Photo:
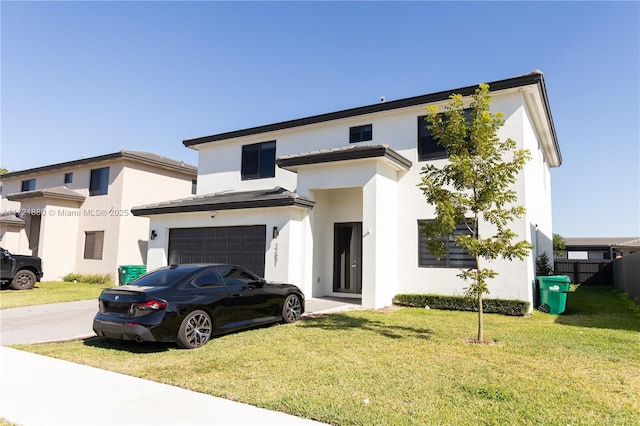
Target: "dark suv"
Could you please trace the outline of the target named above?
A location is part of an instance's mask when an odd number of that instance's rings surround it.
[[[43,276],[42,267],[42,260],[38,257],[12,254],[8,251],[0,247],[0,280],[2,287],[9,285],[14,289],[21,290],[32,289],[37,281],[38,283]]]

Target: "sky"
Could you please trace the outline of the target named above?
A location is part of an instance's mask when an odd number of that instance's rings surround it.
[[[508,78],[539,70],[543,71],[564,164],[552,170],[553,232],[566,237],[640,237],[640,2],[129,2],[66,1],[20,2],[0,1],[0,97],[1,117],[0,166],[15,171],[124,150],[148,151],[197,165],[197,151],[184,147],[182,140],[376,103],[384,95],[387,101]]]

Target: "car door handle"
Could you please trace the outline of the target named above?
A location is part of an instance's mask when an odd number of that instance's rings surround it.
[[[234,293],[233,292],[232,297],[239,297],[243,295],[240,293]]]

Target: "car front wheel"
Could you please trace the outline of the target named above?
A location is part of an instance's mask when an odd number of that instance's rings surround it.
[[[16,290],[24,290],[31,289],[34,287],[36,280],[36,275],[32,272],[28,270],[19,270],[15,275],[11,283],[11,287]]]
[[[293,294],[289,294],[285,300],[283,307],[282,317],[284,323],[291,323],[295,322],[300,319],[302,312],[302,307],[299,297]]]
[[[187,349],[191,349],[198,348],[206,344],[209,340],[212,334],[212,324],[210,316],[204,310],[195,310],[187,315],[182,322],[177,335],[177,342],[180,347]]]

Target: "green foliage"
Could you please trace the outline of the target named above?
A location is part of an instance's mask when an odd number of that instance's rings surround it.
[[[554,256],[556,257],[560,257],[564,256],[566,248],[566,243],[563,237],[559,234],[554,233],[553,236],[553,246]]]
[[[0,175],[6,174],[9,173],[9,170],[3,167],[0,167]]]
[[[393,304],[412,307],[428,307],[434,309],[478,312],[478,307],[474,300],[467,297],[457,296],[449,296],[430,294],[398,294],[393,299]],[[489,313],[494,313],[513,316],[523,316],[529,312],[530,303],[518,300],[484,299],[483,304],[484,312]]]
[[[429,250],[437,256],[445,254],[443,239],[452,235],[458,224],[464,224],[471,234],[454,236],[457,246],[466,249],[476,260],[476,267],[461,272],[458,276],[469,283],[466,295],[475,299],[478,306],[478,340],[483,341],[482,296],[489,293],[487,281],[498,275],[496,271],[481,267],[480,259],[491,260],[499,258],[510,260],[524,260],[532,247],[526,240],[514,241],[518,235],[507,227],[509,223],[525,214],[524,207],[517,205],[517,193],[511,188],[530,156],[529,150],[517,149],[516,142],[511,139],[501,140],[496,134],[504,122],[503,113],[491,113],[490,108],[491,99],[488,85],[482,84],[476,90],[470,105],[470,118],[465,117],[463,97],[457,93],[451,96],[451,103],[445,109],[444,114],[439,114],[437,105],[428,108],[427,125],[436,141],[447,149],[449,160],[442,168],[430,163],[423,168],[421,181],[418,185],[429,204],[435,207],[436,220],[423,227]],[[486,231],[481,234],[479,227],[481,220],[496,230],[491,236]]]
[[[78,282],[91,284],[108,285],[113,285],[114,283],[113,276],[110,274],[89,274],[85,275],[81,274],[69,273],[64,276],[63,279],[66,282]]]
[[[553,275],[553,266],[551,262],[547,253],[544,252],[538,256],[536,260],[536,276],[548,276]]]

